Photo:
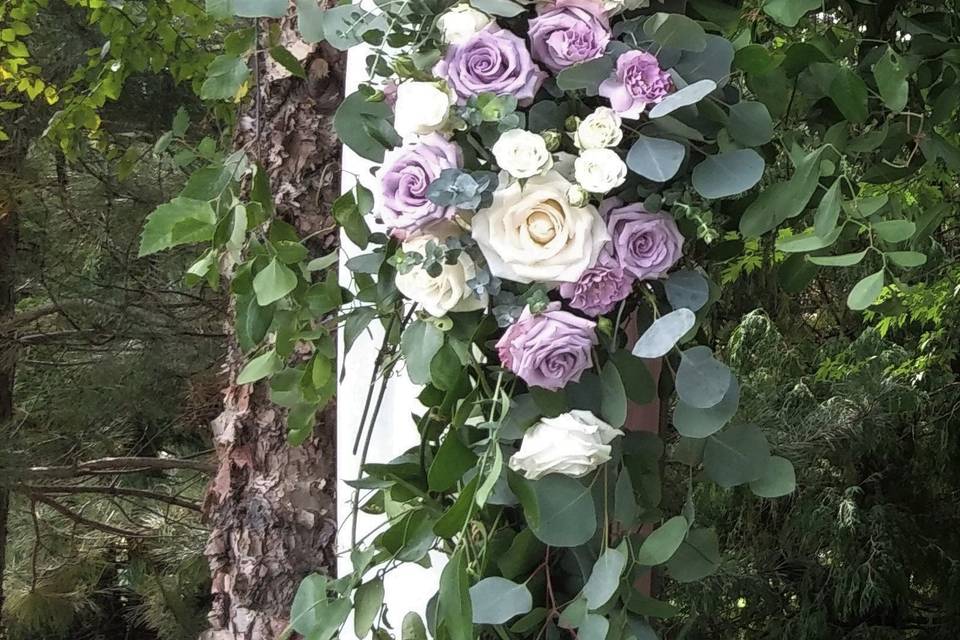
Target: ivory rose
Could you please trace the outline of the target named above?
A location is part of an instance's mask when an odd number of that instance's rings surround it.
[[[590,193],[604,194],[620,186],[625,182],[628,170],[625,164],[616,152],[611,149],[587,149],[575,160],[575,176],[578,183]]]
[[[395,90],[394,119],[394,128],[402,138],[410,138],[416,135],[424,135],[443,129],[448,123],[450,108],[453,102],[450,95],[432,82],[411,81],[400,84]]]
[[[498,166],[516,178],[529,178],[547,171],[552,165],[552,157],[547,148],[545,140],[542,136],[532,132],[520,129],[512,129],[501,134],[491,148]]]
[[[610,236],[596,208],[590,205],[574,207],[566,199],[571,183],[553,170],[543,175],[528,179],[522,187],[519,182],[501,183],[490,207],[481,210],[473,217],[472,234],[487,261],[491,273],[498,277],[519,282],[577,281],[585,270],[593,265],[602,247]]]
[[[509,460],[510,468],[523,474],[527,479],[535,480],[552,473],[575,477],[582,477],[610,460],[611,448],[610,443],[617,437],[623,435],[622,431],[613,428],[588,411],[574,410],[552,418],[543,418],[524,433],[520,448]]]
[[[452,264],[444,264],[441,273],[435,277],[431,276],[421,266],[417,266],[406,273],[397,273],[395,280],[396,287],[403,295],[417,303],[432,316],[441,317],[451,311],[462,312],[485,308],[488,301],[487,293],[479,297],[469,288],[466,282],[476,276],[476,268],[474,262],[466,252],[461,252],[457,261]],[[447,238],[458,233],[459,229],[453,224],[436,225],[404,242],[402,248],[405,253],[414,252],[424,256],[428,243],[442,244]]]
[[[581,150],[615,147],[621,142],[623,136],[621,128],[622,122],[620,117],[613,109],[606,107],[598,107],[578,124],[574,137],[574,143]]]
[[[450,8],[438,18],[437,26],[443,36],[444,41],[449,44],[460,44],[488,26],[492,21],[491,17],[465,3],[461,3]]]

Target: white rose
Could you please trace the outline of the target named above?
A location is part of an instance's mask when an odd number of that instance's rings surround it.
[[[521,473],[530,480],[536,480],[548,474],[555,473],[575,477],[582,477],[610,459],[611,441],[623,433],[600,420],[589,411],[574,410],[552,418],[543,418],[525,432],[519,451],[510,458],[509,464],[510,468]]]
[[[469,287],[466,282],[476,276],[476,268],[474,262],[466,252],[461,252],[458,261],[453,264],[444,264],[441,273],[435,277],[430,276],[425,269],[418,265],[406,273],[396,275],[395,282],[397,288],[403,295],[417,303],[432,316],[441,317],[450,311],[462,312],[485,308],[488,301],[488,295],[478,297]],[[421,255],[425,254],[427,244],[431,241],[441,244],[458,230],[448,225],[441,224],[410,238],[401,245],[404,252],[415,252]]]
[[[413,81],[400,84],[396,90],[394,127],[401,137],[408,138],[414,135],[425,135],[443,128],[448,123],[449,111],[453,101],[448,93],[439,88],[435,83]]]
[[[650,0],[601,0],[601,4],[605,12],[609,15],[613,15],[626,10],[632,10],[640,8],[645,8],[650,6]]]
[[[467,4],[458,4],[442,14],[438,20],[437,25],[445,43],[452,44],[460,44],[482,30],[492,22],[491,17]]]
[[[550,171],[546,175],[530,178],[522,187],[518,181],[501,182],[490,207],[479,211],[472,220],[473,235],[486,259],[491,273],[498,277],[520,282],[577,281],[585,270],[593,266],[602,247],[610,238],[604,221],[594,206],[575,207],[569,204],[566,195],[572,184],[556,172]]]
[[[587,149],[581,153],[575,162],[575,176],[578,183],[591,193],[604,194],[624,183],[627,176],[627,167],[617,153],[610,149]]]
[[[503,133],[491,147],[497,164],[515,178],[529,178],[544,173],[550,169],[553,161],[550,153],[542,136],[532,132],[519,129],[513,129]]]
[[[589,203],[589,194],[583,187],[578,184],[573,184],[568,188],[566,196],[569,203],[575,207],[583,207]]]
[[[574,144],[582,150],[615,147],[621,142],[623,135],[621,128],[621,118],[613,109],[606,107],[599,107],[580,122],[574,136]]]

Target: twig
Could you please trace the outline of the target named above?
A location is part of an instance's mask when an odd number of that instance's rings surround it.
[[[30,493],[57,494],[100,494],[114,496],[129,496],[150,499],[199,512],[201,508],[198,504],[182,498],[142,489],[122,487],[91,485],[68,486],[50,485],[20,485],[17,489],[22,489]]]
[[[39,493],[30,494],[31,499],[46,505],[78,524],[107,533],[124,537],[135,537],[139,538],[150,537],[148,533],[124,529],[87,518],[73,511],[56,501]]]

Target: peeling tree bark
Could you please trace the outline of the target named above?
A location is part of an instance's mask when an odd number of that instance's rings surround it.
[[[210,617],[211,628],[201,636],[206,640],[274,640],[287,624],[289,611],[298,582],[311,571],[332,572],[335,566],[335,412],[323,411],[312,438],[299,447],[288,447],[285,410],[270,403],[266,384],[236,386],[235,381],[243,356],[232,340],[228,355],[229,386],[224,390],[223,412],[212,424],[219,465],[204,506],[213,531],[206,549],[213,582],[213,605]],[[297,227],[302,236],[318,233],[311,248],[316,253],[329,251],[337,242],[329,206],[338,193],[339,147],[332,129],[332,115],[341,100],[342,62],[339,52],[323,47],[314,48],[299,41],[292,18],[281,20],[281,41],[305,65],[307,80],[301,80],[263,58],[253,64],[260,95],[252,97],[238,127],[237,146],[257,158],[270,176],[278,216]]]

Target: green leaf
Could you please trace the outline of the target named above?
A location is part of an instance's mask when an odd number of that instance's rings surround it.
[[[329,44],[338,50],[345,51],[362,43],[364,34],[373,31],[386,32],[388,28],[388,22],[386,17],[382,12],[372,10],[358,3],[336,5],[325,9],[323,16],[323,31],[324,37]]]
[[[620,583],[620,578],[627,564],[627,557],[623,551],[613,548],[607,548],[600,556],[595,563],[589,578],[583,588],[582,592],[590,610],[596,610],[608,602],[616,592]]]
[[[923,266],[927,261],[927,256],[922,253],[914,251],[897,251],[885,253],[885,256],[897,265],[904,268],[913,268]]]
[[[664,286],[667,298],[674,309],[686,308],[695,312],[701,309],[709,300],[709,284],[706,278],[698,272],[691,270],[679,270],[669,274]]]
[[[667,570],[672,578],[677,581],[683,583],[698,581],[716,572],[721,562],[718,539],[715,530],[711,528],[691,529],[686,538],[672,558],[667,563]]]
[[[250,72],[245,61],[238,57],[226,55],[218,55],[211,63],[207,70],[206,78],[201,86],[200,95],[201,99],[216,100],[233,100],[244,82],[249,78]]]
[[[296,274],[275,257],[267,266],[256,274],[253,281],[253,286],[258,302],[261,306],[266,306],[284,297],[296,288],[298,281]]]
[[[515,617],[529,612],[532,608],[532,595],[525,584],[519,584],[501,577],[489,577],[482,580],[470,588],[469,593],[473,615],[472,619],[474,624],[503,624]]]
[[[706,48],[699,52],[691,51],[683,51],[680,60],[674,67],[675,71],[688,83],[693,83],[701,80],[708,79],[713,81],[720,85],[728,80],[735,54],[734,46],[729,40],[723,37],[711,34],[706,34]]]
[[[252,383],[267,377],[283,369],[284,364],[282,359],[278,356],[275,350],[271,350],[264,353],[247,363],[239,373],[235,384],[239,385]]]
[[[395,147],[401,141],[389,123],[392,117],[392,110],[386,102],[369,102],[361,92],[357,91],[345,97],[334,117],[334,128],[341,142],[360,156],[376,163],[382,163],[386,149],[384,142],[393,142]],[[388,135],[386,141],[378,132],[386,127]]]
[[[577,640],[606,640],[610,625],[609,621],[603,615],[597,614],[588,614],[580,625],[577,630]]]
[[[311,260],[306,266],[307,270],[312,272],[321,271],[330,267],[337,263],[339,258],[339,252],[335,250],[323,256]]]
[[[288,4],[287,0],[206,0],[207,12],[216,17],[236,17],[251,18],[264,17],[279,18],[285,15]]]
[[[270,48],[269,52],[272,58],[285,69],[294,76],[305,79],[306,75],[305,71],[300,62],[290,51],[283,47],[278,45]]]
[[[529,388],[529,392],[541,414],[545,417],[556,417],[565,412],[569,411],[566,395],[562,391],[553,391],[534,386]]]
[[[826,147],[821,147],[800,157],[796,163],[796,170],[789,181],[768,186],[747,209],[740,220],[740,232],[747,237],[757,237],[771,230],[787,219],[795,217],[804,211],[819,183],[821,157]]]
[[[770,455],[768,443],[764,435],[755,425],[743,424],[730,427],[718,434],[710,436],[707,440],[703,455],[704,470],[707,476],[722,487],[729,488],[750,482],[759,478],[766,468]]]
[[[363,584],[357,588],[354,598],[355,603],[354,620],[354,629],[357,638],[364,638],[370,631],[383,604],[384,598],[384,586],[381,578],[377,577],[372,580]]]
[[[543,561],[545,546],[533,534],[531,530],[525,528],[518,533],[507,550],[496,558],[497,566],[505,577],[513,579],[525,574]]]
[[[478,10],[491,15],[506,17],[513,17],[525,11],[523,6],[510,0],[470,0],[470,5]]]
[[[308,576],[300,583],[292,605],[290,627],[300,634],[313,640],[330,640],[343,624],[352,608],[351,601],[346,598],[338,598],[331,600],[327,594],[328,580],[325,575],[313,574]]]
[[[746,146],[753,147],[761,146],[767,143],[773,138],[774,132],[773,121],[765,104],[759,102],[743,101],[731,106],[727,126],[728,131],[735,141]]]
[[[212,239],[216,223],[216,215],[209,202],[180,197],[159,206],[147,217],[142,234],[138,256],[141,257],[179,245],[208,241]]]
[[[674,516],[668,520],[661,526],[653,531],[643,542],[637,552],[636,557],[637,564],[648,566],[655,566],[667,562],[675,553],[685,538],[689,524],[684,516]]]
[[[472,608],[467,575],[467,563],[463,547],[459,547],[454,553],[441,573],[438,602],[438,626],[446,631],[446,636],[451,640],[473,640]]]
[[[663,47],[667,47],[698,52],[702,52],[707,46],[706,35],[702,27],[695,21],[681,13],[656,13],[645,21],[643,28],[645,34]]]
[[[630,475],[627,467],[623,466],[618,475],[614,493],[614,520],[620,523],[624,528],[629,530],[636,520],[639,513],[639,508],[634,491]]]
[[[885,282],[885,274],[883,269],[861,279],[852,289],[848,295],[847,302],[848,307],[853,310],[863,310],[874,304],[882,292]]]
[[[450,390],[456,383],[459,378],[461,370],[461,363],[456,351],[448,342],[439,349],[430,362],[430,375],[433,385],[442,390]]]
[[[833,256],[808,256],[807,260],[812,263],[820,266],[839,267],[848,267],[860,263],[867,254],[868,250],[864,250],[860,252]]]
[[[627,154],[626,163],[631,170],[647,179],[659,182],[665,182],[674,176],[680,168],[686,153],[685,146],[672,140],[650,137],[640,134]]]
[[[732,383],[733,375],[727,366],[714,358],[709,348],[704,346],[697,346],[682,352],[681,362],[677,371],[675,383],[679,399],[693,407],[703,409],[713,407],[722,401]]]
[[[503,470],[503,455],[499,446],[494,446],[494,460],[482,483],[478,487],[474,499],[478,507],[484,507],[499,480]]]
[[[323,25],[323,19],[324,9],[321,8],[317,0],[296,0],[297,17],[300,34],[305,42],[313,44],[324,40]]]
[[[651,119],[659,118],[683,107],[693,105],[699,102],[711,93],[717,88],[717,84],[713,80],[705,79],[691,84],[667,96],[650,110],[649,115]]]
[[[720,402],[712,407],[705,409],[694,407],[678,399],[673,416],[673,425],[681,435],[690,438],[705,438],[717,432],[735,416],[738,409],[740,396],[739,385],[735,377],[731,377],[730,385]]]
[[[461,441],[456,431],[450,430],[442,442],[430,466],[428,473],[428,485],[431,491],[444,492],[452,488],[477,461],[477,456],[465,445]]]
[[[618,429],[625,424],[627,413],[627,399],[624,385],[617,367],[611,360],[604,365],[600,375],[601,387],[601,415],[613,428]]]
[[[450,539],[458,534],[471,514],[478,485],[478,478],[474,476],[461,491],[452,507],[443,514],[433,527],[433,532],[444,538]]]
[[[656,396],[656,385],[645,363],[640,359],[632,355],[626,350],[618,350],[611,355],[611,359],[619,371],[621,380],[623,384],[627,398],[631,401],[641,405],[651,402]]]
[[[837,180],[827,191],[821,200],[817,208],[814,218],[814,230],[815,234],[821,237],[826,237],[836,228],[841,208],[840,180]]]
[[[693,187],[703,197],[709,199],[720,199],[740,194],[754,187],[762,179],[766,161],[753,149],[738,149],[709,156],[695,167],[692,176]]]
[[[615,64],[613,59],[607,55],[593,60],[576,64],[561,71],[556,76],[557,86],[565,91],[585,90],[588,95],[597,95],[599,85],[611,75]]]
[[[427,630],[420,616],[414,612],[408,612],[403,619],[401,629],[401,640],[428,640]]]
[[[585,621],[587,614],[587,604],[585,598],[578,596],[564,608],[559,617],[557,623],[559,627],[567,629],[574,629],[578,627]]]
[[[889,46],[872,68],[880,94],[884,102],[891,111],[899,113],[905,108],[909,97],[908,71],[904,67],[902,59]]]
[[[408,374],[412,382],[419,384],[427,384],[430,380],[430,363],[443,343],[443,334],[434,323],[416,320],[406,328],[401,339],[401,351],[404,357]]]
[[[750,483],[750,488],[754,494],[766,498],[775,498],[790,494],[796,489],[796,477],[794,468],[791,462],[784,458],[771,455],[761,476]]]
[[[539,518],[539,523],[529,523],[536,537],[546,544],[558,547],[575,547],[583,544],[592,538],[597,528],[596,512],[591,495],[590,487],[583,485],[580,481],[567,476],[552,474],[531,483],[537,499]]]
[[[632,350],[632,355],[641,358],[651,359],[663,357],[671,351],[677,344],[696,324],[696,315],[689,308],[679,308],[655,320],[647,330],[640,336]]]
[[[889,220],[875,223],[872,225],[873,229],[882,240],[891,243],[897,243],[905,241],[911,238],[916,231],[916,226],[914,222],[902,218],[897,220]]]
[[[334,218],[343,229],[349,239],[361,249],[366,249],[369,241],[370,231],[359,205],[355,191],[351,190],[338,197],[333,203],[332,212]]]
[[[842,227],[837,227],[831,233],[826,236],[817,236],[813,230],[806,231],[802,233],[778,239],[776,243],[776,248],[786,253],[796,253],[814,251],[830,246],[836,241],[842,231]]]
[[[820,8],[822,4],[821,0],[768,0],[763,6],[764,12],[775,20],[788,27],[795,27],[803,16],[810,11],[816,9]]]
[[[826,92],[847,120],[854,123],[860,123],[866,120],[868,115],[868,90],[866,84],[854,70],[844,67],[838,67],[834,65],[836,69],[835,74]]]

